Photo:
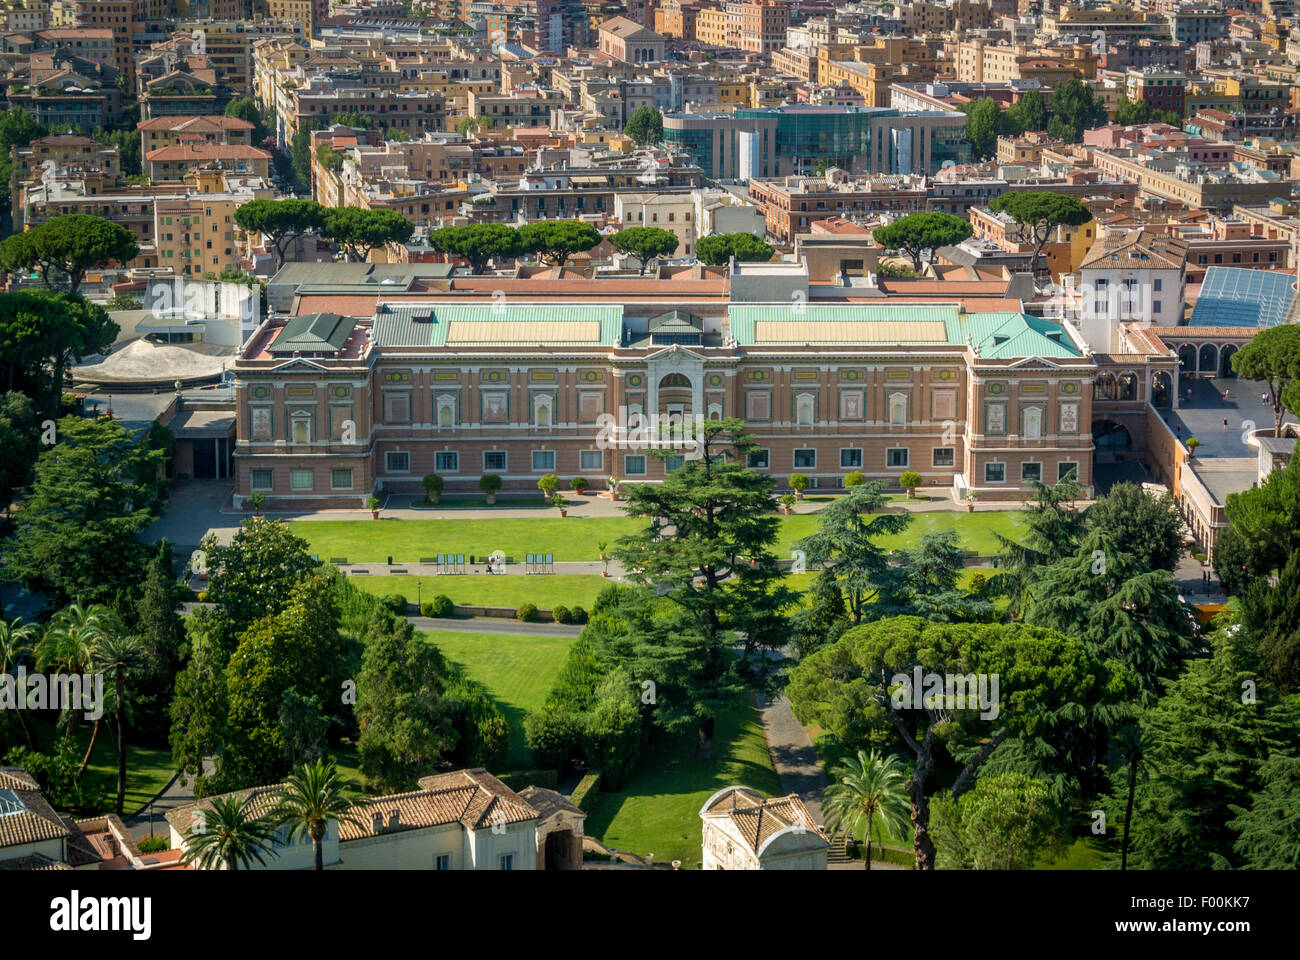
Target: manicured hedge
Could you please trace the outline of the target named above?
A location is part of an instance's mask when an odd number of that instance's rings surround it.
[[[588,812],[588,801],[599,791],[600,781],[600,774],[597,770],[587,774],[583,777],[573,791],[569,799],[572,804]]]
[[[549,789],[556,789],[558,785],[558,775],[555,769],[543,769],[541,770],[524,770],[504,772],[496,776],[512,790],[519,791],[531,785]]]

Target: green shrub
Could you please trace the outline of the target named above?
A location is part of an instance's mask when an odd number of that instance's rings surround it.
[[[555,769],[536,769],[528,770],[509,771],[497,775],[498,779],[514,790],[518,791],[532,785],[548,789],[556,789],[558,785],[558,775]]]
[[[569,799],[572,804],[587,811],[590,798],[599,792],[601,777],[600,771],[593,771],[585,775],[574,789]]]
[[[381,602],[384,607],[393,613],[401,615],[405,614],[408,608],[408,602],[405,596],[399,593],[395,593],[384,596]]]
[[[843,481],[845,489],[851,489],[865,483],[866,479],[861,471],[855,470],[846,474]]]
[[[451,599],[444,595],[437,595],[422,605],[421,610],[422,614],[427,617],[448,617],[454,612],[454,605]]]
[[[209,594],[207,590],[202,590],[197,593],[197,602],[204,603],[208,602]]]
[[[548,704],[539,711],[528,713],[525,718],[525,743],[536,762],[550,766],[553,772],[564,766],[575,756],[580,732],[580,719],[561,706]]]
[[[538,611],[536,606],[531,603],[525,603],[517,608],[516,617],[519,621],[526,622],[531,622],[536,620]]]
[[[588,613],[582,606],[575,606],[569,610],[570,622],[574,624],[585,624],[588,620]]]
[[[556,605],[552,611],[552,615],[555,622],[565,624],[572,622],[569,609],[563,605]]]
[[[140,852],[144,854],[156,853],[166,851],[171,848],[170,841],[170,837],[160,835],[159,836],[147,837],[142,839],[137,842],[137,846]]]

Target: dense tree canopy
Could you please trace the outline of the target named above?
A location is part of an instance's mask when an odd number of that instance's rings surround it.
[[[255,199],[237,208],[234,215],[236,224],[243,230],[267,237],[275,250],[277,267],[284,262],[289,247],[299,236],[323,230],[331,210],[312,200],[288,199],[277,200]]]
[[[1102,530],[1119,552],[1133,556],[1151,569],[1173,570],[1183,552],[1183,520],[1171,495],[1152,496],[1135,483],[1121,482],[1112,486],[1109,492],[1086,510],[1083,521],[1091,528]]]
[[[519,228],[518,232],[523,249],[536,254],[545,263],[556,266],[563,266],[572,255],[591,249],[600,243],[601,237],[595,227],[588,223],[576,220],[549,220],[529,223]]]
[[[9,271],[37,270],[46,286],[52,286],[52,273],[64,275],[72,293],[76,293],[89,270],[114,264],[124,265],[138,254],[139,250],[132,233],[121,225],[99,217],[81,214],[65,214],[39,223],[0,242],[0,267]]]
[[[641,275],[644,275],[647,264],[653,259],[670,257],[676,250],[679,244],[677,236],[670,231],[653,227],[628,227],[610,236],[610,243],[619,251],[634,257],[638,260]]]
[[[989,206],[992,211],[1006,213],[1016,222],[1027,228],[1034,247],[1033,263],[1036,268],[1041,255],[1041,250],[1059,226],[1079,226],[1093,220],[1092,214],[1080,200],[1071,196],[1048,192],[1025,191],[1002,194],[990,202]]]
[[[102,351],[113,343],[119,331],[118,326],[102,308],[77,296],[36,292],[0,293],[0,390],[20,392],[31,398],[39,413],[50,415],[60,412],[64,370],[67,365]]]
[[[328,210],[321,231],[323,235],[341,246],[351,262],[365,262],[373,249],[392,243],[404,243],[409,240],[414,230],[414,225],[397,212],[389,210],[371,210],[354,207],[341,207]]]
[[[658,110],[649,106],[640,106],[632,112],[624,128],[624,134],[630,137],[639,144],[654,144],[660,142],[663,138],[663,114]]]
[[[485,223],[444,227],[432,232],[429,238],[429,244],[433,249],[469,261],[473,273],[481,273],[489,260],[499,262],[517,257],[525,249],[517,229],[504,224]]]
[[[768,262],[773,254],[773,249],[760,238],[748,233],[731,233],[729,234],[716,234],[700,238],[696,244],[696,256],[703,262],[710,265],[719,266],[728,264],[733,255],[738,262]]]
[[[1282,423],[1288,411],[1300,417],[1300,404],[1300,325],[1285,323],[1261,331],[1231,357],[1232,370],[1241,378],[1265,383],[1274,416],[1274,436],[1280,435]]]
[[[969,237],[972,232],[971,224],[963,218],[942,212],[922,212],[908,215],[874,229],[873,236],[877,244],[888,249],[901,250],[912,259],[914,270],[921,271],[923,257],[929,252],[931,256],[940,247],[956,244]]]

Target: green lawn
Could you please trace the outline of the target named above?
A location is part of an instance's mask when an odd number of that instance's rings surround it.
[[[409,576],[367,575],[349,577],[350,582],[362,590],[381,595],[401,593],[411,602],[417,601],[417,594],[426,602],[436,595],[447,595],[455,604],[516,607],[525,602],[531,602],[540,609],[549,610],[558,604],[584,607],[589,613],[597,595],[609,581],[597,575],[579,575],[557,574],[530,576]]]
[[[912,514],[912,521],[901,535],[881,536],[875,542],[884,549],[908,548],[915,545],[924,534],[951,529],[957,532],[963,549],[976,551],[981,555],[992,555],[1001,551],[995,533],[1016,539],[1025,528],[1019,511],[975,512],[932,511]],[[815,532],[818,522],[816,514],[797,514],[784,518],[777,552],[779,556],[788,556],[796,541]]]
[[[339,556],[353,562],[381,562],[391,555],[396,560],[409,563],[449,552],[485,558],[498,549],[522,562],[527,553],[551,553],[556,561],[599,560],[598,542],[614,543],[619,537],[636,531],[642,522],[628,517],[585,518],[553,516],[533,519],[382,519],[378,521],[294,521],[292,530],[311,544],[312,551],[326,561]]]
[[[171,781],[174,771],[170,749],[133,744],[128,737],[127,748],[127,775],[124,808],[124,816],[133,815],[146,805]],[[110,717],[104,717],[85,775],[102,783],[105,790],[105,806],[101,812],[111,812],[115,803],[117,776],[117,748]],[[38,723],[35,728],[38,746],[45,752],[51,750],[57,734],[52,724]],[[78,748],[77,757],[83,756],[91,735],[92,723],[83,721],[76,734]]]
[[[502,710],[509,726],[508,769],[531,769],[534,765],[524,742],[523,720],[526,713],[540,709],[553,684],[574,640],[568,637],[543,637],[501,634],[461,633],[431,631],[418,634],[425,640],[437,646],[447,658],[464,666],[470,678],[483,684]]]
[[[443,552],[485,557],[498,549],[521,561],[527,553],[550,552],[557,561],[599,560],[598,542],[612,544],[621,536],[636,532],[644,521],[629,517],[561,518],[553,516],[522,519],[382,519],[378,521],[294,521],[294,532],[309,541],[312,551],[326,561],[337,556],[353,562],[382,562],[389,556],[408,564]],[[937,511],[912,514],[912,520],[904,534],[879,539],[880,546],[892,549],[913,545],[926,532],[956,529],[964,548],[987,556],[1000,550],[994,533],[1016,537],[1024,527],[1019,512],[999,511],[974,512]],[[796,541],[814,532],[818,522],[815,514],[798,514],[782,518],[781,534],[776,549],[779,556],[787,557]]]
[[[596,794],[584,830],[610,847],[641,855],[653,853],[657,861],[681,860],[684,868],[700,868],[702,834],[699,809],[712,794],[724,786],[745,784],[768,796],[782,793],[756,710],[748,705],[717,718],[712,761],[703,763],[695,758],[696,732],[660,738],[641,759],[630,782],[618,792]]]

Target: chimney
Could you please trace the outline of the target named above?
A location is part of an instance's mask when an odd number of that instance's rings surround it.
[[[400,814],[399,809],[395,808],[389,812],[387,827],[388,831],[394,831],[399,827]]]
[[[383,833],[384,825],[384,820],[381,812],[375,812],[372,816],[372,834],[377,835]]]

